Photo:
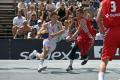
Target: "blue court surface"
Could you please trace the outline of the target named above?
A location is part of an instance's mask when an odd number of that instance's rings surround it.
[[[37,68],[39,63],[39,60],[0,60],[0,80],[97,80],[98,69],[100,62],[100,60],[89,60],[87,64],[83,66],[81,64],[80,66],[81,60],[75,60],[73,66],[74,70],[73,71],[68,73],[67,71],[66,73],[66,69],[68,65],[69,61],[70,60],[49,60],[45,61],[45,66],[46,64],[48,68],[44,71],[40,73],[37,72]],[[118,60],[114,60],[108,64],[107,73],[106,71],[106,76],[107,80],[120,80],[120,61]]]

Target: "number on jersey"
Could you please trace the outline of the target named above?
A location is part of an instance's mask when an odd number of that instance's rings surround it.
[[[116,12],[116,7],[117,9],[116,2],[115,1],[111,1],[111,12]]]

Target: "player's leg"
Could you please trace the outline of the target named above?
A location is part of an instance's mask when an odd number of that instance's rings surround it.
[[[44,61],[45,59],[48,55],[49,54],[50,54],[55,50],[56,46],[56,42],[55,42],[48,40],[48,43],[43,45],[47,45],[43,47],[43,51],[41,55],[40,53],[38,56],[40,60],[40,63],[38,68],[38,72],[40,72],[46,69],[48,67],[44,65]],[[42,66],[42,67],[41,68],[41,66]]]
[[[29,59],[31,59],[35,57],[38,57],[36,58],[40,59],[47,56],[49,51],[50,45],[50,41],[48,39],[44,39],[43,42],[43,46],[42,53],[41,54],[35,50],[29,55]]]
[[[117,41],[117,40],[114,35],[111,35],[111,32],[108,32],[108,34],[106,34],[104,41],[102,52],[101,61],[99,68],[98,79],[99,80],[105,80],[105,75],[106,69],[108,62],[109,60],[110,62],[113,58],[117,49],[117,44],[118,46]],[[112,31],[112,33],[113,33],[113,32]],[[113,39],[112,40],[112,38],[113,38]]]
[[[85,65],[88,61],[89,57],[88,54],[91,47],[91,43],[90,45],[89,40],[82,39],[81,42],[80,46],[81,48],[81,58],[83,61],[82,60],[81,65]]]
[[[98,80],[105,80],[105,75],[106,69],[108,62],[109,61],[113,59],[114,55],[115,51],[116,53],[117,48],[113,47],[109,48],[107,49],[109,50],[105,50],[105,48],[103,48],[103,54],[102,52],[101,62],[99,67]]]
[[[106,67],[108,63],[109,60],[101,60],[100,66],[99,67],[98,80],[105,80],[105,75]]]
[[[70,58],[70,62],[68,68],[67,67],[66,71],[70,71],[74,69],[72,67],[73,61],[75,58],[75,54],[78,49],[77,45],[75,43],[71,50],[69,58]]]
[[[103,47],[103,50],[101,58],[101,62],[99,67],[98,80],[105,80],[105,75],[106,69],[108,62],[108,61],[112,60],[114,56],[117,49],[117,47],[107,46],[109,47]]]
[[[94,44],[94,41],[93,40],[88,38],[88,39],[83,38],[82,37],[80,46],[81,48],[81,58],[83,61],[82,60],[81,65],[84,65],[88,62],[89,58],[89,53],[91,49]]]
[[[39,51],[38,53],[37,50],[32,50],[34,51],[29,54],[29,59],[33,59],[36,58],[37,55],[39,55]]]
[[[44,61],[46,56],[48,55],[49,51],[49,47],[47,46],[43,46],[43,52],[42,53],[37,55],[37,56],[40,60],[39,67],[38,68],[38,72],[40,72],[46,69],[48,67],[44,65]]]

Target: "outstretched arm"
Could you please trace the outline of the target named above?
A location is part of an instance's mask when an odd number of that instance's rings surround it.
[[[103,33],[104,33],[104,28],[102,20],[103,16],[102,15],[102,4],[101,2],[100,7],[97,14],[96,21],[98,25],[99,29],[100,32]]]

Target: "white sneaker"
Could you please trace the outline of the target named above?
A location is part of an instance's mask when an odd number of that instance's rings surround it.
[[[38,72],[44,71],[47,67],[48,66],[41,66],[41,64],[38,68]]]
[[[35,50],[33,50],[33,52],[29,54],[29,59],[31,59],[35,58],[38,52]]]

